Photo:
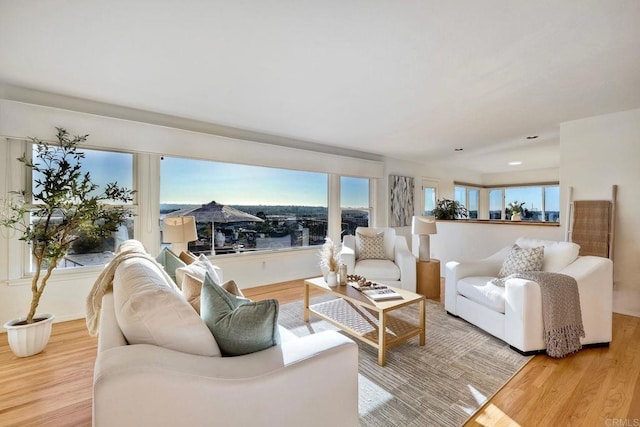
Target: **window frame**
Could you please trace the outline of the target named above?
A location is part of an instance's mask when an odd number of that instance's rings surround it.
[[[518,188],[533,188],[540,187],[541,191],[542,201],[541,220],[529,220],[523,219],[522,222],[529,223],[539,223],[560,224],[561,210],[561,200],[558,200],[558,214],[557,221],[550,221],[546,220],[547,214],[546,206],[547,202],[546,197],[547,188],[557,187],[560,191],[560,181],[555,181],[539,182],[510,184],[480,185],[454,181],[454,196],[456,188],[465,188],[466,202],[465,207],[467,207],[469,194],[469,189],[480,189],[480,200],[484,198],[486,202],[484,207],[481,201],[479,203],[478,219],[486,217],[488,221],[507,221],[506,210],[508,204],[506,200],[506,190]],[[490,193],[497,190],[501,191],[501,219],[491,219],[491,204]],[[482,192],[487,192],[483,198]],[[560,194],[558,190],[559,199]]]
[[[331,235],[330,224],[332,213],[331,202],[334,198],[332,194],[337,190],[338,196],[338,206],[339,204],[339,189],[334,191],[332,184],[334,174],[326,171],[308,170],[277,166],[245,163],[240,162],[206,158],[196,158],[169,154],[160,156],[161,161],[169,158],[173,158],[185,160],[192,160],[200,162],[210,162],[228,165],[236,165],[244,167],[254,167],[275,170],[298,172],[323,175],[327,181],[326,205],[327,209],[327,230],[326,235]],[[321,245],[321,243],[311,244],[303,246],[294,246],[278,248],[266,248],[258,250],[245,250],[237,252],[233,251],[215,254],[216,257],[221,256],[226,257],[243,256],[268,253],[269,252],[281,252],[292,251],[317,250]],[[158,208],[162,203],[160,197],[162,190],[162,166],[160,163],[158,174]],[[160,236],[160,225],[158,225],[158,236]],[[215,251],[215,247],[211,247],[211,251]],[[165,245],[161,241],[160,246]],[[160,216],[160,209],[157,210]],[[257,202],[256,206],[260,205]],[[361,177],[364,178],[371,179],[366,177]]]
[[[465,193],[465,198],[464,203],[460,203],[466,208],[470,215],[469,205],[470,199],[470,193],[476,190],[477,194],[476,202],[477,204],[476,217],[474,218],[469,217],[469,219],[480,219],[482,215],[480,202],[481,198],[481,188],[483,187],[469,184],[460,184],[454,182],[454,200],[459,200],[455,196],[457,189],[463,189]]]
[[[421,192],[420,197],[422,201],[420,215],[427,216],[433,216],[433,211],[429,212],[426,208],[427,203],[426,190],[429,189],[433,190],[433,207],[435,208],[438,198],[439,193],[438,189],[440,180],[433,178],[422,178],[421,187]]]
[[[358,210],[367,212],[367,227],[371,227],[372,221],[373,203],[372,205],[373,194],[372,189],[373,191],[372,179],[368,177],[364,177],[347,175],[339,175],[338,179],[339,185],[340,200],[339,204],[340,214],[340,241],[348,234],[343,233],[342,226],[343,221],[342,221],[344,210]],[[362,179],[367,180],[367,185],[368,187],[367,192],[368,206],[367,208],[355,207],[343,207],[341,198],[342,194],[342,178],[349,178]]]
[[[125,206],[131,210],[132,215],[131,219],[133,232],[133,239],[137,238],[138,232],[138,223],[137,219],[139,212],[137,184],[138,157],[138,153],[131,151],[98,147],[90,145],[83,145],[78,149],[85,150],[127,154],[132,156],[131,180],[133,193],[133,200],[130,204],[105,203],[104,206]],[[32,269],[32,256],[30,248],[28,244],[17,239],[10,240],[17,240],[16,248],[19,254],[20,259],[19,266],[19,271],[9,271],[11,277],[19,277],[25,279],[31,279],[35,273]],[[9,169],[18,169],[17,173],[23,176],[21,180],[24,182],[25,198],[29,199],[28,207],[30,212],[37,204],[33,203],[32,195],[33,193],[33,177],[32,170],[15,161],[9,167]],[[84,272],[89,272],[102,270],[106,264],[95,264],[79,266],[58,266],[54,271],[54,275],[81,274]],[[30,162],[33,160],[33,146],[36,144],[30,140],[8,140],[7,143],[11,146],[20,146],[22,156],[23,152]],[[47,143],[55,145],[52,141]]]

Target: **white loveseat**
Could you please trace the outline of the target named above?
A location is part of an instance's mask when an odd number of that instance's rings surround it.
[[[544,350],[542,313],[540,288],[537,282],[516,278],[508,279],[503,287],[487,283],[497,276],[510,246],[485,259],[465,262],[451,261],[446,264],[445,299],[445,308],[448,313],[460,317],[502,340],[522,353],[532,353]],[[610,259],[591,256],[578,256],[579,246],[573,243],[521,238],[515,243],[524,249],[544,246],[543,271],[560,273],[574,277],[577,281],[585,336],[581,341],[581,345],[607,345],[612,339],[612,311],[613,265]]]
[[[383,228],[357,227],[356,234],[361,233],[372,235],[378,233],[384,233],[383,246],[382,251],[384,255],[377,259],[361,259],[357,236],[349,235],[344,236],[341,254],[342,261],[347,267],[347,273],[362,276],[372,281],[416,292],[416,258],[409,250],[405,236],[397,236],[393,228]]]
[[[243,356],[228,357],[196,355],[157,345],[145,344],[129,345],[116,317],[114,292],[109,292],[103,297],[99,328],[98,352],[94,372],[93,399],[93,425],[101,427],[150,426],[326,426],[358,426],[358,347],[353,341],[334,331],[320,333],[300,338],[280,327],[281,344]],[[134,260],[119,264],[113,283],[114,290],[120,285],[119,280],[132,275],[122,274],[121,269],[131,268],[138,262]]]

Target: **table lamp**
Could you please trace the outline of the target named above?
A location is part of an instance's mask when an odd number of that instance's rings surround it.
[[[437,233],[435,218],[422,216],[413,216],[412,221],[412,234],[420,236],[419,253],[419,261],[430,261],[430,246],[429,235]]]
[[[197,233],[194,216],[182,216],[180,217],[167,217],[163,219],[163,230],[162,237],[163,243],[171,243],[171,249],[174,253],[179,254],[188,250],[188,242],[197,240]]]

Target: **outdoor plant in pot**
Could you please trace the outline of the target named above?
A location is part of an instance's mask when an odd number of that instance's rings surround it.
[[[34,269],[31,285],[31,303],[26,317],[15,319],[3,325],[7,330],[10,347],[17,356],[24,357],[39,353],[44,349],[50,336],[53,314],[36,314],[41,297],[54,270],[80,236],[101,239],[109,237],[132,215],[130,209],[120,206],[109,206],[109,202],[126,203],[132,201],[133,192],[114,183],[109,183],[102,189],[92,181],[90,174],[82,170],[82,161],[85,155],[77,146],[86,141],[88,135],[72,137],[64,128],[56,128],[58,143],[50,144],[35,138],[30,138],[34,146],[33,158],[25,154],[17,160],[32,172],[33,191],[11,191],[0,218],[0,225],[18,232],[19,238],[30,246]]]
[[[438,199],[435,206],[433,210],[433,214],[436,219],[445,220],[453,220],[459,218],[468,218],[468,212],[466,208],[456,200],[444,199]]]
[[[523,210],[524,210],[523,206],[525,205],[525,202],[521,202],[515,201],[510,203],[506,209],[506,213],[511,213],[511,220],[514,221],[520,221],[522,217]]]

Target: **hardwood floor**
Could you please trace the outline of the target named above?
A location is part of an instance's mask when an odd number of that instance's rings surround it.
[[[536,356],[464,426],[551,425],[601,426],[640,426],[640,318],[613,313],[613,340],[609,348],[597,348],[585,349],[567,358],[554,359],[544,355]]]
[[[88,335],[84,319],[54,324],[51,338],[44,352],[28,358],[16,358],[9,348],[5,333],[0,336],[0,426],[91,426],[91,421],[93,368],[96,355],[97,339]]]
[[[614,338],[610,348],[587,349],[565,359],[553,359],[544,355],[536,356],[465,425],[469,426],[560,425],[599,426],[640,426],[640,318],[614,314]],[[54,324],[51,340],[43,353],[29,358],[16,358],[9,350],[5,334],[0,334],[0,426],[91,426],[91,397],[93,368],[96,354],[97,340],[87,334],[84,319]],[[255,300],[275,298],[282,304],[303,299],[303,291],[301,280],[243,290],[246,296]]]

